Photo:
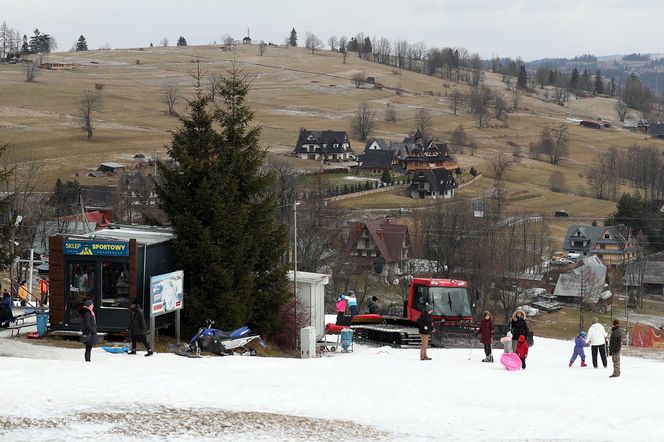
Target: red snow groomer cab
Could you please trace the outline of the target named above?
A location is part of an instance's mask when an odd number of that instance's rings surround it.
[[[386,310],[385,315],[358,315],[354,317],[351,326],[355,331],[355,336],[361,341],[398,347],[407,346],[419,346],[421,341],[416,322],[428,304],[433,310],[434,331],[431,338],[432,345],[439,347],[465,347],[470,345],[477,327],[473,322],[472,311],[472,304],[469,294],[469,287],[466,281],[451,279],[411,278],[408,294],[402,308],[393,305]]]

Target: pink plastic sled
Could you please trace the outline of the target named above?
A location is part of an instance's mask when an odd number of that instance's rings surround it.
[[[507,370],[512,371],[516,371],[521,369],[522,363],[520,359],[516,353],[503,353],[500,358],[501,363]]]

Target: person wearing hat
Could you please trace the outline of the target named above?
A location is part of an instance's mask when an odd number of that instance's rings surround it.
[[[136,355],[136,347],[137,341],[140,341],[147,350],[146,357],[151,356],[153,352],[146,337],[147,331],[146,321],[145,320],[143,311],[138,305],[136,300],[133,300],[130,305],[130,319],[128,329],[129,334],[131,337],[131,348],[130,355]]]
[[[79,315],[81,316],[83,325],[81,340],[85,345],[85,362],[91,362],[91,351],[93,346],[96,342],[97,334],[96,317],[94,311],[94,306],[92,300],[86,300],[83,302],[83,306],[79,311]]]
[[[581,367],[586,367],[587,365],[585,362],[586,357],[584,349],[587,345],[585,339],[586,339],[586,335],[585,331],[581,331],[575,339],[575,344],[572,357],[569,362],[569,367],[572,367],[577,357],[581,357]]]
[[[622,343],[622,334],[619,322],[616,318],[612,323],[612,329],[609,342],[609,354],[612,358],[613,366],[613,372],[610,377],[620,377],[620,354]]]
[[[350,312],[351,319],[358,314],[358,304],[353,290],[348,290],[347,294],[341,296],[347,301]]]
[[[494,333],[494,326],[491,314],[488,310],[484,311],[482,320],[481,320],[479,328],[475,334],[480,336],[480,343],[482,343],[484,347],[485,357],[481,362],[494,362],[492,352],[492,345]]]
[[[431,313],[433,310],[432,306],[427,304],[424,310],[420,316],[417,320],[417,323],[422,342],[421,346],[420,355],[420,360],[431,360],[432,358],[428,357],[427,352],[427,348],[429,339],[432,329],[432,322]]]
[[[372,314],[380,314],[380,308],[377,303],[378,299],[376,296],[372,296],[370,301],[367,307],[367,313]]]

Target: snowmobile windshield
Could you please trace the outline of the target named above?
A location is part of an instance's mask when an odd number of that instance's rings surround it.
[[[433,306],[433,316],[450,316],[467,317],[472,315],[470,303],[468,298],[468,294],[466,288],[434,287],[429,287],[429,300]]]

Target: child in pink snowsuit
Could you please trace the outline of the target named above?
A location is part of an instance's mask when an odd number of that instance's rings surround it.
[[[339,297],[336,303],[337,316],[336,323],[337,325],[341,325],[341,322],[343,322],[345,313],[347,306],[347,300],[343,297],[342,296],[344,295],[339,295]]]

